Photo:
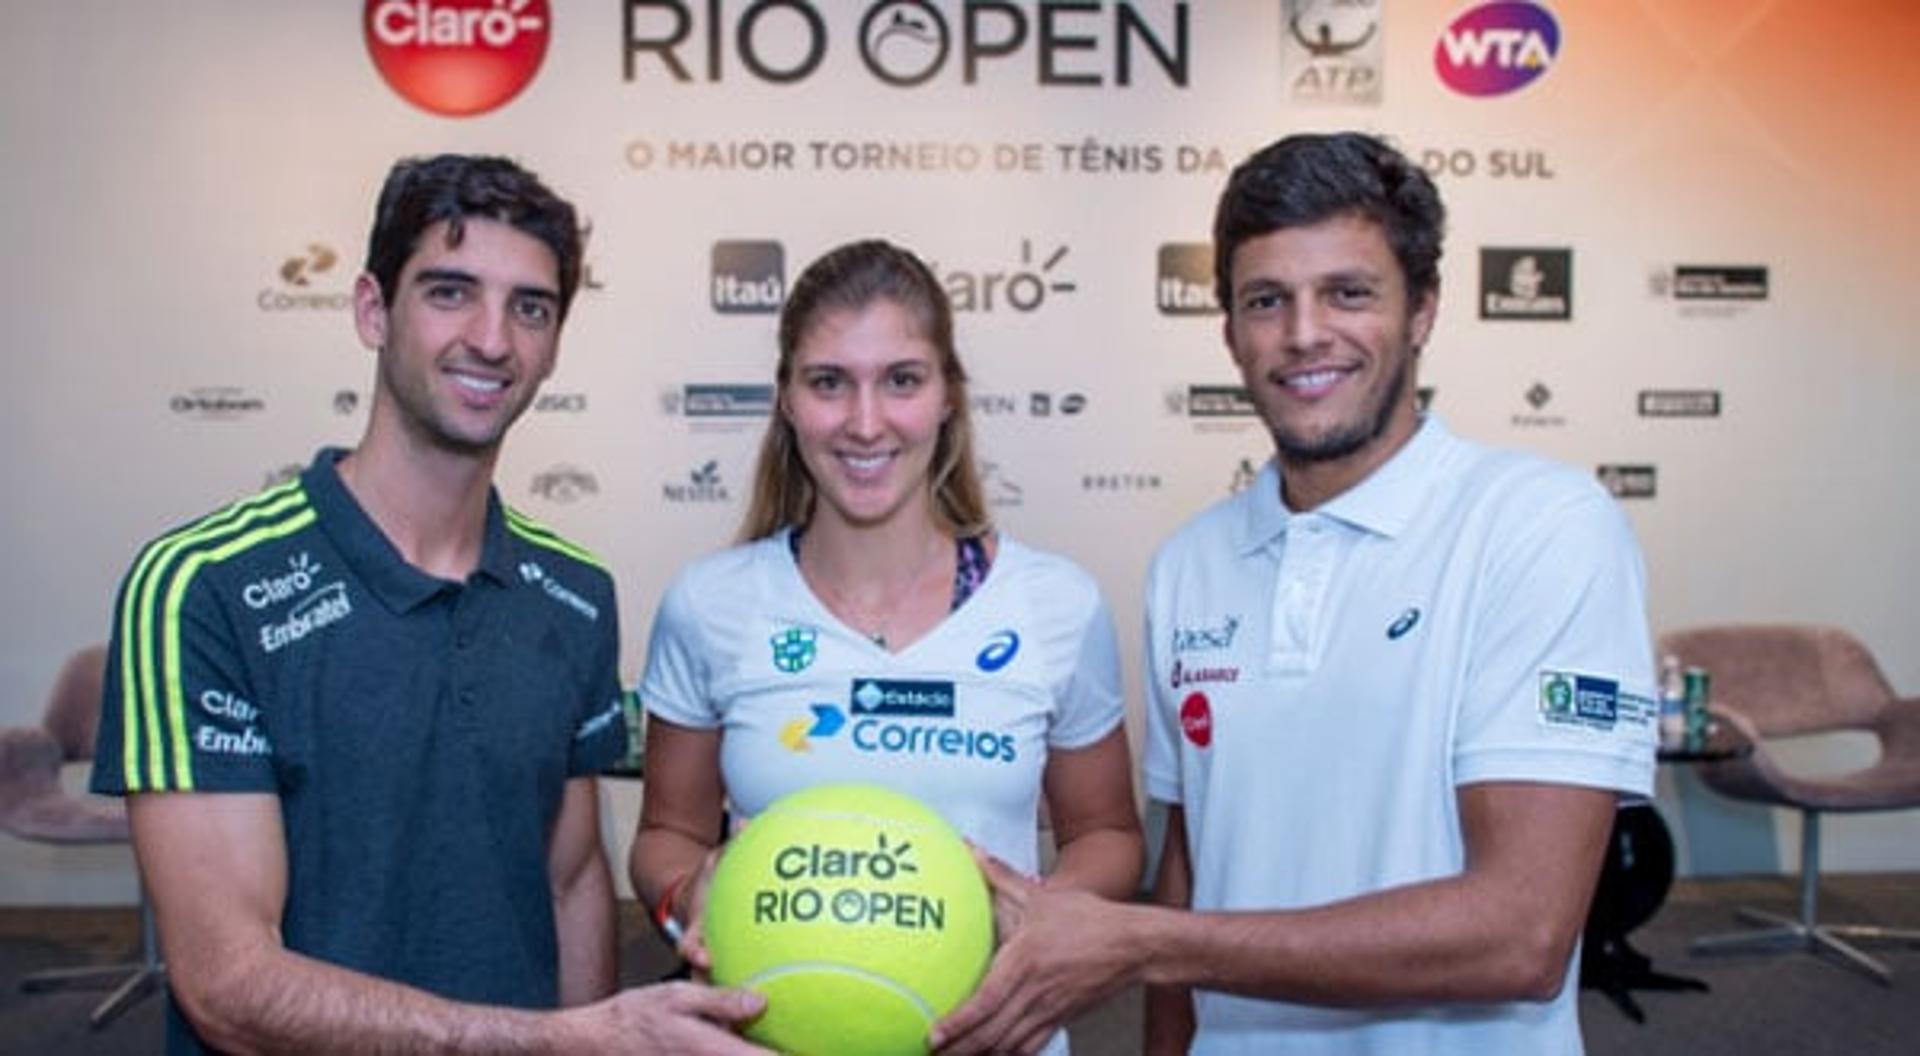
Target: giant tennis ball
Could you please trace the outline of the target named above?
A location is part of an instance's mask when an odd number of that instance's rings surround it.
[[[960,836],[937,813],[912,798],[871,785],[816,786],[778,799],[733,837],[717,865],[707,896],[703,926],[715,983],[756,989],[767,996],[766,1011],[746,1029],[753,1041],[791,1053],[872,1056],[926,1052],[929,1027],[972,993],[985,971],[994,946],[991,901],[983,877]]]

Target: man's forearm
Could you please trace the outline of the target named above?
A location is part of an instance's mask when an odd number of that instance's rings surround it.
[[[1109,899],[1123,900],[1135,894],[1143,859],[1139,832],[1119,829],[1098,829],[1086,833],[1062,847],[1053,870],[1045,879],[1046,886],[1087,891]]]
[[[1185,986],[1148,985],[1145,989],[1144,1012],[1144,1051],[1147,1056],[1180,1056],[1190,1050],[1196,1026],[1191,989]],[[1172,806],[1167,817],[1167,831],[1152,891],[1152,903],[1175,910],[1187,910],[1191,899],[1191,873],[1185,834],[1183,810]]]
[[[1141,951],[1146,982],[1226,991],[1256,997],[1335,1006],[1462,1001],[1545,1000],[1560,992],[1585,916],[1615,810],[1611,791],[1520,783],[1466,785],[1459,793],[1466,867],[1456,875],[1390,888],[1323,905],[1284,911],[1186,914],[1153,907],[1128,907],[1129,948]]]
[[[555,890],[555,913],[559,958],[559,996],[562,1006],[582,1005],[611,995],[617,984],[618,924],[610,874],[603,855],[597,854],[566,885]]]
[[[240,1054],[296,1051],[320,1053],[529,1053],[566,1051],[569,1047],[565,1021],[561,1015],[453,1002],[407,986],[352,971],[278,948],[268,948],[226,963],[211,979],[174,978],[171,983],[189,1020],[212,1048]]]
[[[1294,911],[1181,913],[1153,907],[1129,907],[1128,946],[1139,951],[1142,976],[1150,986],[1190,987],[1286,1001],[1333,1006],[1361,1006],[1410,1002],[1544,999],[1557,992],[1572,948],[1556,932],[1475,889],[1466,878],[1452,878],[1390,890],[1333,904]]]

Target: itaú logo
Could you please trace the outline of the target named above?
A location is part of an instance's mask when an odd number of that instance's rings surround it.
[[[427,111],[446,116],[471,116],[496,109],[517,95],[537,73],[547,49],[551,28],[548,0],[367,0],[363,13],[364,32],[370,55],[381,77],[403,98]]]

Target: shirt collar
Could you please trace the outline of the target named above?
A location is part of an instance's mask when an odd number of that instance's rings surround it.
[[[1276,460],[1270,458],[1242,495],[1244,514],[1235,548],[1242,555],[1249,555],[1284,537],[1291,514],[1280,501],[1280,477]]]
[[[1309,512],[1339,521],[1390,539],[1403,532],[1425,500],[1436,474],[1432,472],[1452,445],[1453,436],[1436,416],[1423,415],[1414,435],[1392,457],[1356,485]],[[1271,459],[1250,486],[1237,549],[1245,555],[1282,538],[1293,518],[1301,515],[1287,509],[1281,500],[1281,479],[1277,461]]]
[[[358,579],[391,611],[404,612],[419,606],[455,584],[424,572],[406,561],[342,483],[336,465],[348,452],[345,448],[323,448],[302,475],[302,485],[324,531]],[[514,582],[515,561],[498,494],[490,488],[481,557],[476,572],[505,585]]]

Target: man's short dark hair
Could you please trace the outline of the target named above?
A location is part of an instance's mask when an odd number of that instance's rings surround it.
[[[451,244],[458,245],[464,234],[464,220],[476,217],[505,223],[543,242],[552,252],[557,263],[560,317],[563,321],[579,283],[583,250],[575,209],[544,185],[536,176],[505,157],[446,154],[431,157],[402,159],[393,166],[382,189],[369,242],[366,270],[376,279],[387,304],[392,305],[401,269],[417,248],[423,231],[445,220]]]
[[[1406,281],[1410,309],[1438,285],[1438,263],[1441,255],[1445,212],[1434,184],[1419,166],[1379,138],[1354,131],[1329,134],[1300,134],[1283,138],[1248,157],[1232,172],[1217,205],[1213,236],[1217,295],[1222,308],[1232,313],[1230,264],[1234,252],[1242,243],[1284,228],[1310,225],[1342,215],[1358,215],[1381,225]]]

